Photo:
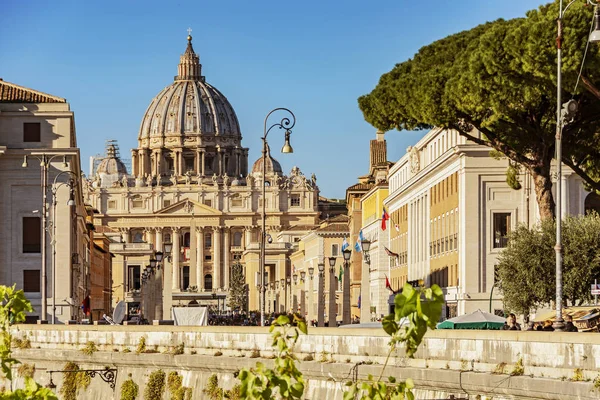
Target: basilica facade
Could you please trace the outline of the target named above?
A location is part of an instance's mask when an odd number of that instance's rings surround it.
[[[147,319],[170,319],[173,308],[198,304],[226,308],[232,280],[231,271],[234,264],[243,266],[249,310],[259,310],[258,279],[260,256],[261,209],[265,201],[267,244],[265,250],[265,271],[269,288],[291,276],[289,256],[296,249],[298,239],[319,224],[319,191],[314,174],[308,179],[296,166],[286,175],[267,147],[264,157],[260,158],[248,169],[248,148],[243,148],[241,130],[235,111],[225,96],[205,80],[199,58],[192,46],[192,37],[188,36],[187,48],[181,57],[176,78],[153,99],[141,121],[137,148],[132,150],[132,171],[128,173],[114,144],[108,145],[105,157],[84,184],[87,202],[96,209],[95,223],[112,241],[110,249],[115,256],[113,263],[113,305],[123,300],[128,304],[130,313],[140,310]],[[171,254],[147,274],[143,272],[157,253],[172,247]],[[274,296],[267,306],[267,311],[283,311],[290,308]],[[262,198],[263,184],[267,190]]]

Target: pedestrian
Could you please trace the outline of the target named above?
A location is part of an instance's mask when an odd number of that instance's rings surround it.
[[[509,315],[512,319],[516,328],[516,330],[521,330],[521,326],[520,325],[517,321],[516,316],[514,313],[510,313]]]
[[[554,328],[552,326],[552,321],[550,320],[545,320],[544,323],[542,330],[545,331],[554,331]]]
[[[566,323],[565,324],[565,331],[568,332],[578,332],[578,328],[573,324],[573,319],[571,315],[566,315],[565,318]]]

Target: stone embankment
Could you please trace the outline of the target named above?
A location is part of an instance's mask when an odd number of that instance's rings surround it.
[[[520,332],[510,331],[434,331],[428,333],[414,359],[405,358],[403,348],[393,354],[384,375],[404,379],[410,377],[416,382],[418,399],[457,398],[478,398],[511,399],[518,398],[575,400],[600,398],[600,335],[591,333]],[[240,368],[253,366],[259,359],[268,364],[273,356],[271,336],[266,328],[254,327],[108,326],[49,326],[22,325],[14,327],[13,335],[31,348],[15,349],[15,357],[24,363],[35,364],[37,381],[45,385],[49,380],[48,370],[61,370],[66,362],[71,361],[86,369],[116,368],[117,372],[115,391],[97,376],[79,399],[119,399],[121,384],[130,376],[140,387],[140,399],[150,374],[155,370],[176,371],[183,377],[183,385],[192,388],[194,400],[205,398],[202,392],[212,374],[217,374],[223,388],[230,388],[238,381],[233,377]],[[343,384],[349,380],[366,378],[368,374],[379,376],[388,351],[388,336],[380,329],[344,329],[310,328],[308,336],[301,335],[295,349],[300,362],[300,368],[308,382],[305,399],[342,399]],[[53,381],[60,388],[62,381],[61,374],[53,373]],[[97,350],[87,354],[81,351],[85,347]],[[23,384],[18,378],[12,385]]]

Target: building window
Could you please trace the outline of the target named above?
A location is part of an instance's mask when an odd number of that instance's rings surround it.
[[[171,235],[170,233],[166,233],[164,236],[164,238],[163,242],[166,243],[172,243],[171,239]]]
[[[133,243],[143,243],[144,241],[143,236],[143,232],[141,231],[134,231],[132,237],[133,235]]]
[[[293,207],[300,207],[300,195],[298,194],[292,194],[290,198],[290,206]]]
[[[190,245],[191,233],[189,232],[185,232],[183,236],[183,247],[188,247],[189,249]]]
[[[41,253],[41,218],[37,217],[23,217],[23,253]]]
[[[493,248],[503,248],[507,247],[508,241],[508,235],[510,232],[510,225],[511,213],[493,213]]]
[[[190,157],[188,158],[184,158],[186,172],[190,171],[191,172],[195,171],[194,170],[194,158]]]
[[[171,200],[164,200],[163,205],[164,203],[164,207],[167,207],[171,205]]]
[[[41,142],[40,123],[35,123],[27,122],[23,124],[23,142]]]
[[[166,168],[169,175],[174,175],[174,160],[170,157],[165,157],[166,164]]]
[[[143,200],[141,196],[134,196],[132,199],[132,207],[135,208],[143,208]]]
[[[237,246],[238,247],[242,245],[242,233],[240,232],[234,232],[233,239],[233,246]]]
[[[243,200],[239,194],[236,194],[231,197],[231,206],[234,207],[242,207],[243,205]]]
[[[131,265],[133,266],[128,266],[128,287],[129,291],[134,290],[140,290],[141,286],[140,273],[140,266],[138,265]]]
[[[24,292],[40,292],[41,285],[40,280],[40,270],[23,270],[23,288]]]
[[[331,251],[332,258],[333,257],[338,257],[339,255],[339,244],[332,244]]]
[[[212,207],[212,200],[208,199],[205,199],[204,201],[204,205],[209,206],[207,207]]]
[[[182,275],[181,273],[182,279],[182,287],[180,287],[184,290],[186,290],[189,288],[190,278],[190,267],[188,266],[183,266],[182,269]]]
[[[207,274],[204,278],[204,286],[205,290],[212,290],[212,276],[211,274]]]
[[[115,200],[109,200],[108,203],[108,209],[115,209],[117,208],[116,204],[117,204]]]
[[[204,236],[204,248],[206,249],[211,248],[212,244],[212,236],[210,233],[206,233]]]

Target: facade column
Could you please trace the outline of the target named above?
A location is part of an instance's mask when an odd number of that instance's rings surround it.
[[[150,228],[148,227],[144,229],[145,233],[145,239],[147,243],[153,245],[153,247],[156,251],[154,228]]]
[[[245,227],[245,233],[244,248],[247,249],[252,239],[252,227]]]
[[[196,284],[198,288],[199,292],[202,292],[204,288],[204,275],[203,271],[204,255],[204,235],[202,227],[197,227],[196,230],[197,234],[196,235],[197,248],[196,271],[196,277],[197,281]]]
[[[180,262],[179,264],[180,256],[180,228],[176,227],[171,229],[173,230],[172,237],[173,242],[172,253],[172,262],[173,266],[172,281],[172,289],[178,291],[180,290]]]
[[[200,155],[201,153],[201,160],[200,158],[201,168],[201,175],[204,176],[205,176],[205,151],[206,150],[202,149]]]
[[[224,258],[224,288],[229,289],[230,277],[230,259],[231,255],[230,248],[230,236],[231,232],[229,228],[223,228],[224,242],[224,250],[223,254]]]
[[[132,164],[131,173],[134,177],[138,177],[139,176],[138,165],[137,149],[132,149],[131,152],[131,162]]]
[[[200,150],[198,149],[196,149],[195,157],[195,161],[194,163],[195,167],[195,171],[196,175],[200,175],[201,170],[200,159]]]
[[[143,178],[146,173],[146,150],[141,148],[138,152],[139,162],[138,161],[139,167],[139,177]]]
[[[221,239],[221,227],[214,227],[213,240],[213,283],[213,289],[217,289],[217,290],[221,288]]]
[[[178,174],[179,176],[184,175],[184,171],[183,154],[183,150],[181,149],[177,151],[178,155]]]
[[[162,149],[158,149],[157,152],[155,160],[156,164],[156,176],[160,177],[162,173],[162,169],[161,171],[162,165],[161,161],[162,157]]]
[[[155,241],[155,250],[158,251],[163,251],[163,235],[162,228],[156,228]]]

